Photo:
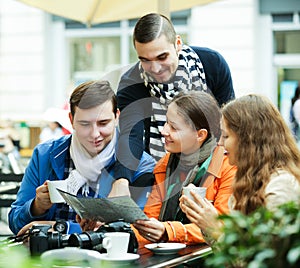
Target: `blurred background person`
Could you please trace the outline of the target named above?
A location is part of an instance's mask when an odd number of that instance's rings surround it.
[[[300,87],[298,86],[295,91],[295,93],[292,99],[291,100],[290,119],[291,129],[294,136],[297,142],[299,141],[299,133],[300,115]]]
[[[64,133],[62,129],[62,126],[57,122],[48,122],[47,126],[43,128],[40,134],[40,143],[42,143],[46,141],[51,139],[55,139],[59,138],[64,135]]]
[[[8,174],[13,172],[14,173],[21,173],[21,170],[17,162],[20,158],[20,152],[19,154],[20,146],[20,134],[14,127],[11,121],[8,120],[4,120],[0,122],[0,173]]]
[[[43,116],[43,119],[47,122],[47,126],[43,127],[39,137],[40,143],[42,143],[46,141],[51,139],[55,139],[59,138],[64,135],[73,133],[72,132],[72,127],[69,120],[69,116],[68,115],[69,111],[64,109],[56,108],[52,107],[54,108],[51,108],[47,109]]]

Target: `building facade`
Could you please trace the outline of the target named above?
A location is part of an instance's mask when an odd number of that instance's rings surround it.
[[[132,32],[136,19],[104,24],[89,28],[45,13],[32,7],[27,6],[14,0],[0,0],[0,119],[23,120],[31,122],[39,120],[42,113],[49,107],[62,107],[68,98],[70,93],[79,82],[89,79],[108,77],[116,88],[120,73],[130,64],[137,60],[132,43]],[[196,7],[191,10],[170,14],[177,30],[187,44],[210,47],[220,52],[229,64],[232,74],[235,91],[237,96],[252,92],[264,94],[279,106],[285,116],[289,105],[287,96],[292,93],[281,85],[286,81],[292,81],[294,86],[300,79],[300,25],[299,20],[300,4],[298,0],[223,0],[204,6]]]

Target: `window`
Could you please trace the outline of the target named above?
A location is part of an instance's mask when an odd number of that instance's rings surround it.
[[[138,19],[136,19],[120,22],[105,23],[92,26],[93,27],[88,28],[83,24],[65,19],[60,17],[54,17],[54,19],[64,20],[65,28],[68,33],[68,44],[70,71],[70,78],[76,85],[90,79],[98,79],[103,75],[116,68],[125,66],[138,60],[132,41],[132,35],[133,29]],[[176,28],[178,25],[179,27],[187,25],[187,19],[190,14],[190,10],[189,10],[172,13],[172,21]],[[185,43],[187,39],[187,33],[178,32],[182,37]]]
[[[293,22],[293,14],[291,13],[287,14],[274,14],[272,15],[272,19],[273,23],[289,23]]]
[[[100,77],[104,74],[109,71],[112,66],[118,66],[120,63],[120,37],[114,37],[106,36],[108,37],[90,38],[78,38],[70,40],[70,64],[71,78],[75,83],[79,83],[89,79],[96,79]]]
[[[274,50],[275,54],[283,54],[296,53],[300,53],[300,30],[295,31],[291,30],[293,31],[274,31]]]

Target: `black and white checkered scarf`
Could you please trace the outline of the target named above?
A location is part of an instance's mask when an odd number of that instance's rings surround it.
[[[179,53],[179,64],[175,75],[169,83],[165,84],[156,83],[153,78],[144,71],[140,63],[139,65],[141,77],[144,81],[145,86],[149,88],[151,96],[156,97],[157,102],[152,102],[152,106],[153,114],[151,118],[150,133],[150,143],[149,147],[151,155],[157,160],[161,158],[165,154],[164,145],[164,140],[160,133],[166,121],[166,112],[167,106],[171,101],[175,95],[182,91],[184,92],[194,90],[204,91],[207,92],[207,87],[204,69],[202,64],[197,54],[188,46],[184,45],[182,49]]]

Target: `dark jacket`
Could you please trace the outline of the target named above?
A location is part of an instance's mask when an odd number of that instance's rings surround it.
[[[149,91],[145,86],[143,80],[141,79],[137,63],[122,76],[120,81],[117,94],[118,102],[118,106],[121,111],[120,124],[120,136],[119,145],[117,151],[117,156],[118,160],[114,168],[116,178],[125,178],[130,179],[142,155],[143,150],[149,153],[149,145],[150,117],[152,114],[152,103]],[[200,47],[192,47],[199,57],[204,68],[207,86],[209,90],[216,99],[220,106],[235,98],[231,75],[229,67],[222,55],[212,49]],[[133,156],[131,159],[128,155]]]

